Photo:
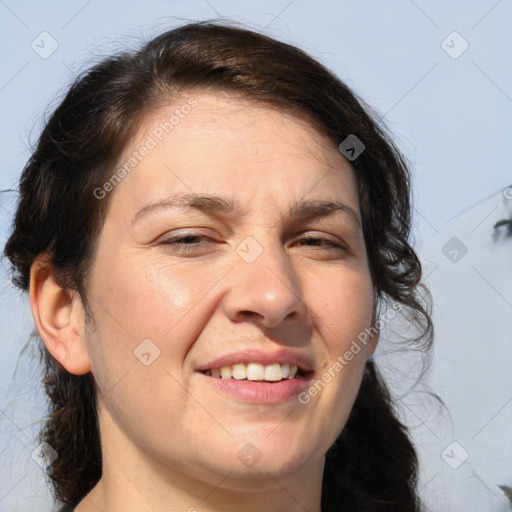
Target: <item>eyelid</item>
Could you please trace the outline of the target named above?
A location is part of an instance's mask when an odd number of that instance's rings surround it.
[[[339,237],[335,235],[323,231],[307,229],[298,233],[295,239],[302,237],[311,238],[319,238],[331,241],[340,244],[344,244],[343,240]]]
[[[178,238],[190,236],[202,236],[214,239],[215,235],[210,230],[204,231],[205,228],[181,228],[179,229],[170,231],[165,233],[157,238],[156,242],[163,240]]]
[[[202,231],[207,228],[180,228],[180,229],[165,233],[158,239],[167,237],[171,238],[191,236],[203,236],[211,238],[215,238],[215,235],[212,234],[210,230],[206,231]],[[342,244],[346,243],[341,238],[335,235],[319,230],[306,229],[301,231],[300,231],[294,236],[294,240],[304,236],[309,237],[318,237],[338,243]]]
[[[208,235],[200,231],[197,231],[192,228],[184,228],[173,233],[172,235],[167,234],[162,240],[157,241],[157,245],[166,245],[173,246],[178,249],[177,253],[193,253],[200,250],[201,246],[213,244],[218,243],[223,243]],[[319,241],[329,244],[326,246],[305,246],[308,247],[327,250],[327,249],[334,250],[350,251],[349,245],[339,238],[328,233],[308,230],[304,230],[297,235],[291,242],[293,244],[309,240]],[[189,244],[179,241],[185,238],[196,238],[203,239],[202,241]]]

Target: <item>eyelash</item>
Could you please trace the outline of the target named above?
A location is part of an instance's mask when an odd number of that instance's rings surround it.
[[[186,244],[181,241],[191,238],[208,239],[212,240],[210,237],[203,235],[192,233],[184,233],[184,234],[169,238],[160,243],[163,245],[173,246],[178,248],[178,253],[195,253],[198,249],[198,244],[190,245],[192,244]],[[329,244],[328,250],[346,250],[346,248],[325,237],[317,237],[309,235],[299,240],[305,241],[312,240],[320,240]]]

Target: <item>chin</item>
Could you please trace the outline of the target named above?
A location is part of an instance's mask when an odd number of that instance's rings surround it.
[[[233,477],[257,479],[268,479],[269,473],[274,477],[279,477],[296,472],[316,458],[320,459],[324,455],[319,447],[315,452],[314,445],[310,439],[301,442],[297,437],[281,436],[276,435],[271,441],[270,438],[252,436],[251,440],[243,441],[239,440],[231,445],[223,457],[211,462],[225,461],[223,469],[226,473],[231,472]]]

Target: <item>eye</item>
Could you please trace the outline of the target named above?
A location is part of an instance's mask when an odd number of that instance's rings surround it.
[[[204,244],[218,243],[209,237],[204,235],[191,232],[186,232],[175,236],[168,238],[161,242],[161,245],[171,246],[177,254],[193,254],[199,251]],[[316,249],[339,250],[347,250],[344,246],[327,237],[314,236],[310,234],[297,240],[295,243],[305,243],[307,247],[311,247]],[[198,241],[204,241],[202,243]]]
[[[327,237],[321,237],[310,235],[306,235],[308,236],[302,238],[297,241],[300,242],[306,242],[307,247],[316,247],[323,248],[320,246],[316,246],[312,243],[317,242],[325,243],[327,246],[326,248],[329,250],[337,250],[335,249],[344,250],[345,247],[331,239]]]
[[[167,245],[176,248],[176,253],[186,253],[188,254],[196,252],[199,248],[199,246],[204,244],[197,243],[193,243],[193,241],[198,239],[205,240],[209,240],[215,243],[211,238],[207,236],[189,232],[191,233],[183,233],[179,235],[166,239],[160,243],[163,245]]]

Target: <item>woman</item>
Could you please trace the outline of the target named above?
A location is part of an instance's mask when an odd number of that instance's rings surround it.
[[[432,337],[431,319],[420,298],[421,265],[408,242],[410,228],[409,173],[400,154],[345,84],[299,49],[245,29],[204,21],[166,32],[136,51],[108,58],[77,79],[43,130],[37,147],[23,172],[14,230],[4,250],[16,270],[15,283],[28,292],[36,328],[44,344],[45,384],[52,407],[40,438],[57,456],[47,468],[61,510],[125,512],[153,510],[196,511],[415,511],[420,509],[416,488],[417,458],[406,429],[396,417],[388,391],[371,358],[377,344],[383,311],[405,310],[421,332],[413,342],[428,352]]]

